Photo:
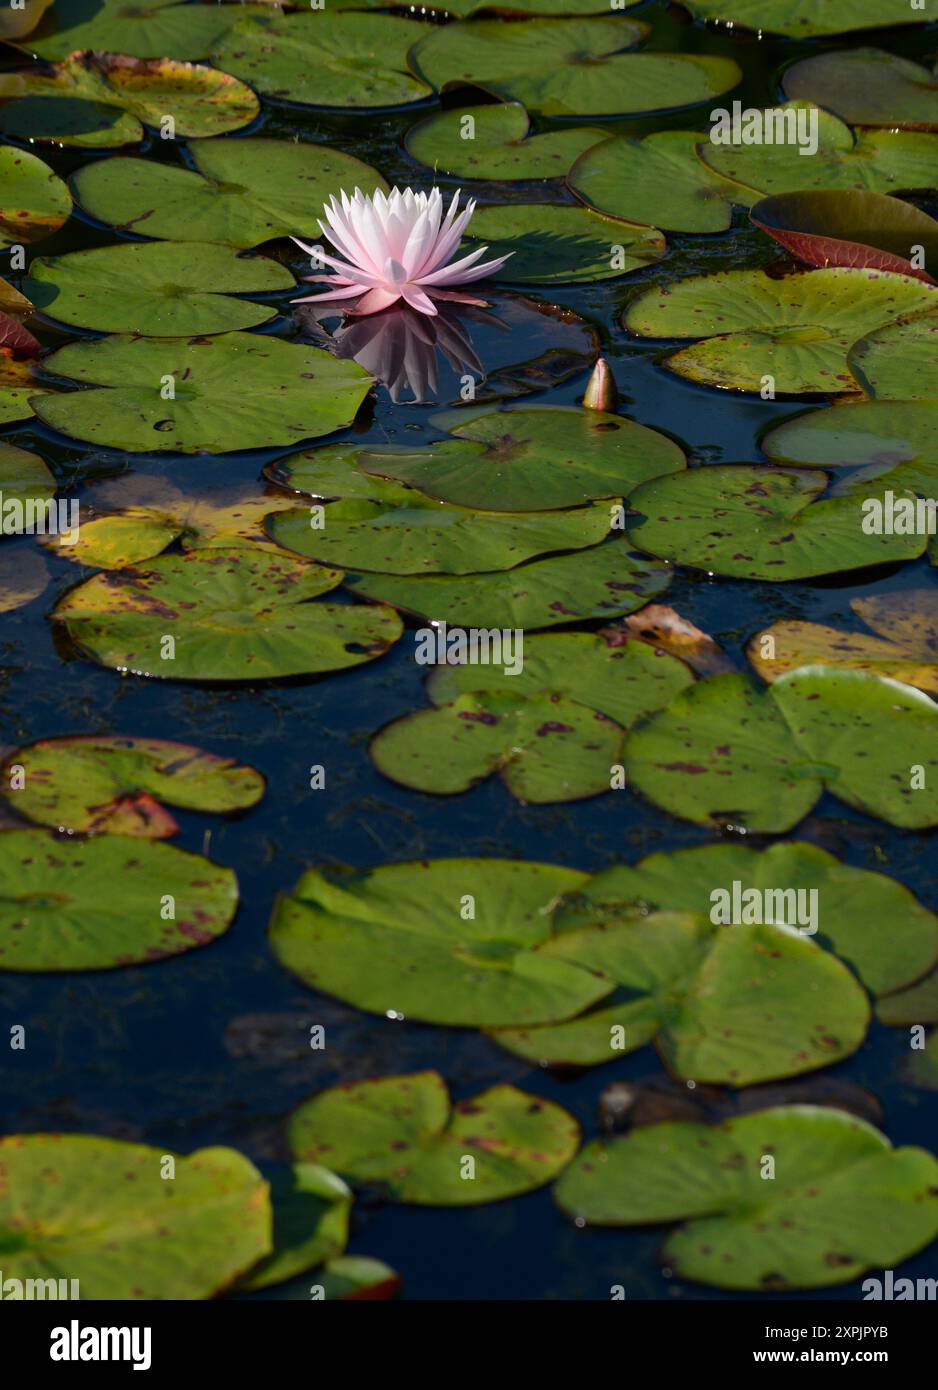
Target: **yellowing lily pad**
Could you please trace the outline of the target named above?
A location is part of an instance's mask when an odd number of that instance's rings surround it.
[[[412,156],[435,171],[466,178],[512,180],[562,177],[580,155],[607,136],[602,128],[578,127],[531,135],[529,115],[519,102],[502,102],[495,104],[454,108],[436,113],[412,128],[405,137],[405,146]]]
[[[72,202],[67,186],[44,161],[29,152],[3,144],[0,148],[0,248],[39,240],[57,230],[70,217]]]

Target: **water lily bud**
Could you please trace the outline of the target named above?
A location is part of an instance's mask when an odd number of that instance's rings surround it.
[[[596,362],[585,391],[582,402],[583,408],[606,412],[614,411],[618,398],[614,377],[608,364],[601,356]]]

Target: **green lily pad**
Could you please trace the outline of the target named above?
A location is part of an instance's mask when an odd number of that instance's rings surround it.
[[[672,1074],[701,1082],[740,1086],[815,1070],[852,1054],[863,1040],[871,1014],[867,997],[845,965],[796,931],[765,924],[714,925],[702,915],[662,912],[594,929],[562,931],[544,946],[542,953],[592,969],[614,986],[617,993],[571,1021],[538,1028],[499,1030],[491,1035],[506,1048],[537,1064],[591,1065],[606,1062],[653,1040]]]
[[[817,123],[817,150],[812,154],[804,154],[800,145],[789,138],[783,142],[758,144],[716,143],[704,138],[697,148],[704,165],[719,175],[765,194],[775,195],[813,190],[862,190],[887,194],[906,189],[930,188],[938,184],[938,137],[896,129],[853,132],[840,118],[806,101],[793,101],[770,109],[786,115],[774,118],[773,134],[780,120],[784,126],[790,111],[797,122],[799,110],[808,112],[808,119]]]
[[[382,728],[370,743],[370,755],[381,773],[406,786],[444,796],[463,792],[497,772],[510,793],[525,802],[546,803],[577,800],[610,790],[613,768],[620,763],[624,729],[665,704],[694,678],[682,662],[641,643],[616,645],[595,634],[549,634],[526,641],[522,669],[511,674],[504,665],[438,666],[428,684],[428,693],[437,708],[406,716]]]
[[[43,521],[46,513],[44,504],[53,497],[56,489],[54,476],[43,461],[37,454],[0,441],[0,497],[2,501],[0,508],[0,536],[15,533],[18,525],[28,520],[41,509]]]
[[[795,63],[784,72],[781,83],[789,99],[813,101],[833,112],[852,125],[885,127],[891,129],[938,130],[938,99],[933,74],[915,62],[877,48],[866,47],[818,54]]]
[[[590,500],[626,496],[642,481],[685,468],[684,451],[666,436],[618,415],[590,410],[550,407],[478,412],[467,420],[459,410],[433,417],[438,429],[449,429],[455,438],[412,451],[365,448],[358,456],[358,468],[367,473],[396,480],[444,502],[487,510],[521,512],[574,506]]]
[[[710,918],[718,888],[731,894],[734,883],[740,884],[741,923],[768,921],[770,916],[792,927],[810,925],[790,890],[816,891],[816,932],[804,934],[832,949],[851,966],[874,995],[902,989],[931,968],[938,953],[938,917],[923,906],[903,884],[885,875],[844,864],[818,846],[790,841],[759,851],[737,844],[708,845],[647,856],[634,866],[619,865],[594,875],[586,885],[566,895],[553,919],[555,937],[561,942],[567,932],[590,927],[605,931],[646,912],[690,912]],[[742,897],[752,891],[775,893],[752,911]],[[740,929],[735,906],[731,907],[732,926],[719,925],[718,931],[732,936]],[[887,934],[880,929],[885,920],[891,925]],[[735,1006],[742,1006],[743,990]]]
[[[135,6],[124,0],[55,0],[54,9],[47,15],[40,31],[20,46],[43,59],[59,60],[78,50],[89,49],[129,55],[140,58],[205,59],[232,25],[247,16],[263,14],[267,8],[264,4],[218,3],[179,4],[171,0],[147,0],[146,5]]]
[[[338,360],[323,350],[262,335],[237,332],[175,341],[156,338],[119,336],[67,345],[45,360],[45,369],[97,389],[34,397],[31,403],[44,424],[96,445],[133,451],[220,452],[295,443],[350,425],[370,386],[370,377],[355,363]]]
[[[26,419],[33,415],[33,408],[30,402],[32,397],[48,393],[48,388],[41,386],[35,379],[33,369],[39,364],[35,361],[21,361],[14,358],[10,348],[0,348],[0,424]]]
[[[577,127],[530,136],[530,119],[523,105],[514,101],[491,105],[471,106],[438,112],[411,128],[404,139],[405,147],[411,156],[434,170],[463,178],[496,179],[500,181],[562,177],[580,155],[607,136],[602,128]]]
[[[853,344],[848,356],[848,366],[866,394],[880,400],[938,400],[938,319],[929,315],[925,318],[899,318],[877,330],[869,332]]]
[[[855,190],[811,190],[774,196],[757,202],[750,211],[751,221],[804,263],[814,266],[838,265],[892,271],[934,284],[935,278],[909,258],[920,255],[926,266],[938,267],[938,223],[915,207],[896,198],[874,192]]]
[[[755,635],[748,644],[747,655],[755,670],[769,683],[799,666],[820,664],[870,672],[900,681],[938,696],[938,592],[927,588],[850,599],[850,606],[875,634],[850,632],[827,625],[783,619]],[[762,654],[771,649],[771,656]]]
[[[796,393],[857,391],[857,382],[846,361],[851,344],[902,314],[914,315],[938,308],[938,289],[908,277],[879,272],[837,267],[798,273],[774,280],[762,271],[734,270],[707,276],[695,276],[647,290],[632,301],[622,318],[625,327],[637,335],[654,338],[700,337],[705,340],[670,355],[664,365],[677,374],[709,385],[758,392],[769,377],[776,393]]]
[[[238,899],[237,881],[232,870],[165,843],[105,834],[85,841],[63,840],[41,829],[0,831],[0,971],[38,972],[99,970],[162,960],[210,943],[226,931],[234,916]]]
[[[184,1157],[159,1148],[91,1135],[28,1133],[0,1137],[0,1164],[6,1178],[0,1196],[0,1239],[5,1277],[21,1279],[75,1279],[83,1300],[206,1299],[220,1292],[271,1249],[271,1213],[267,1186],[254,1166],[240,1153],[223,1147],[204,1148]],[[174,1159],[174,1177],[165,1178],[167,1156]]]
[[[15,9],[10,5],[4,6],[0,14],[0,41],[14,43],[30,33],[36,26],[53,0],[22,0],[21,7]]]
[[[0,771],[4,797],[14,809],[30,821],[71,833],[107,833],[159,838],[175,834],[179,827],[162,802],[188,810],[224,813],[249,808],[264,796],[265,780],[255,769],[184,744],[149,738],[87,735],[47,739],[16,749],[5,757]],[[12,768],[22,768],[23,785],[14,790]]]
[[[758,1111],[714,1125],[675,1121],[640,1127],[628,1135],[586,1145],[557,1184],[554,1195],[564,1211],[589,1225],[627,1226],[682,1221],[687,1223],[667,1239],[660,1256],[676,1276],[726,1289],[768,1291],[825,1287],[851,1280],[868,1269],[892,1268],[938,1235],[938,1164],[932,1154],[917,1148],[892,1149],[886,1137],[862,1120],[830,1108],[799,1105]],[[774,1179],[767,1179],[766,1156],[772,1156]]]
[[[610,618],[634,611],[664,592],[670,583],[672,570],[629,548],[619,537],[581,551],[530,562],[501,573],[456,576],[404,576],[358,573],[346,574],[345,587],[358,595],[434,621],[443,621],[456,626],[536,629],[592,619]]]
[[[495,1086],[466,1100],[451,1103],[444,1080],[434,1071],[353,1083],[325,1090],[299,1106],[290,1119],[288,1133],[291,1149],[299,1157],[316,1161],[327,1156],[337,1171],[354,1183],[381,1183],[393,1201],[426,1205],[463,1206],[505,1199],[540,1187],[564,1169],[579,1147],[580,1131],[577,1122],[560,1106],[507,1085]]]
[[[276,307],[233,298],[234,294],[269,293],[295,287],[293,275],[278,262],[259,256],[243,257],[231,248],[199,242],[153,242],[122,243],[33,261],[25,288],[38,309],[64,324],[107,332],[129,332],[158,336],[174,336],[207,334],[253,327],[276,315]]]
[[[474,215],[468,235],[487,244],[493,256],[511,255],[510,261],[492,274],[490,279],[515,283],[581,283],[613,278],[641,269],[664,255],[668,246],[657,228],[612,219],[583,207],[536,203],[510,203],[479,208]]]
[[[102,665],[143,676],[196,681],[252,681],[336,670],[362,664],[384,654],[404,629],[396,612],[385,607],[306,602],[337,586],[341,573],[267,550],[202,548],[183,554],[167,554],[142,565],[96,575],[68,592],[52,612],[82,652]],[[166,656],[166,636],[173,638],[172,656]]]
[[[856,809],[900,827],[920,829],[938,824],[938,708],[928,697],[910,687],[871,674],[820,666],[799,668],[762,689],[741,675],[723,675],[701,681],[678,694],[670,705],[634,728],[625,746],[625,771],[630,784],[651,802],[683,818],[709,826],[733,825],[754,833],[784,833],[809,813],[825,788]]]
[[[326,11],[285,15],[277,11],[255,19],[245,19],[230,29],[214,47],[211,60],[219,67],[246,81],[258,92],[279,100],[318,106],[369,108],[403,105],[422,100],[430,94],[427,86],[413,75],[408,66],[408,51],[425,33],[424,26],[407,19],[357,12]]]
[[[827,469],[853,467],[860,471],[837,483],[836,492],[869,490],[869,484],[874,478],[896,490],[910,490],[931,496],[937,483],[935,462],[938,458],[938,402],[848,401],[829,409],[815,410],[786,421],[762,439],[761,448],[775,462],[811,465]]]
[[[188,142],[187,154],[195,168],[120,156],[92,162],[71,177],[75,196],[84,209],[99,220],[154,238],[218,242],[247,249],[271,239],[295,234],[321,238],[316,217],[335,190],[359,187],[367,194],[388,188],[383,178],[369,166],[351,155],[317,144],[249,137],[230,140],[215,138]]]
[[[876,1009],[877,1020],[887,1026],[911,1026],[938,1023],[938,969],[933,971],[908,988],[892,994],[878,1002]]]
[[[566,180],[577,197],[597,211],[674,231],[700,233],[725,231],[731,224],[733,203],[746,205],[753,200],[753,192],[715,174],[696,153],[704,136],[687,131],[671,130],[654,133],[642,139],[614,137],[594,146],[576,160]]]
[[[248,125],[259,114],[260,103],[250,88],[227,73],[209,67],[162,58],[145,60],[106,53],[78,52],[43,71],[38,67],[0,74],[0,132],[15,139],[53,141],[60,145],[107,149],[144,139],[144,125],[159,128],[164,118],[171,115],[176,137],[215,136]]]
[[[938,0],[924,0],[921,8],[913,9],[907,0],[825,0],[822,6],[814,0],[682,0],[697,18],[720,21],[734,26],[799,38],[845,33],[856,30],[931,22],[938,18]]]
[[[13,245],[37,241],[56,231],[71,215],[72,201],[67,186],[46,163],[31,153],[8,145],[1,145],[0,153],[0,250]]]
[[[400,1276],[392,1269],[381,1261],[369,1257],[345,1255],[326,1262],[316,1273],[316,1283],[322,1287],[324,1300],[386,1300],[396,1297],[402,1282]]]
[[[357,569],[372,566],[381,573],[408,574],[431,573],[466,574],[489,570],[505,570],[535,556],[555,551],[585,548],[602,540],[610,526],[609,506],[599,502],[569,510],[518,513],[486,512],[442,504],[415,492],[406,504],[352,499],[327,504],[323,525],[315,526],[307,510],[277,513],[267,524],[274,541],[292,551],[326,563]]]
[[[621,17],[589,20],[566,18],[506,25],[500,20],[473,20],[435,28],[418,42],[410,57],[415,70],[439,90],[470,83],[504,100],[520,102],[529,110],[546,115],[587,116],[637,113],[698,104],[735,87],[742,73],[731,59],[693,54],[656,53],[623,54],[619,51],[641,39],[645,28]]]
[[[588,876],[562,866],[493,859],[443,859],[388,865],[361,871],[308,870],[290,895],[279,898],[270,923],[269,944],[276,959],[306,984],[373,1014],[396,1014],[426,1022],[473,1027],[546,1022],[572,1016],[609,992],[609,984],[578,965],[543,957],[537,949],[551,938],[550,915],[561,895],[585,885]]]
[[[863,528],[868,518],[863,498],[852,496],[817,501],[828,481],[823,471],[750,465],[715,465],[648,481],[633,492],[629,506],[640,516],[628,523],[628,536],[638,547],[676,563],[734,577],[782,582],[915,558],[922,554],[928,541],[926,534],[866,534]]]
[[[330,1259],[341,1256],[347,1243],[352,1194],[346,1184],[328,1169],[314,1163],[298,1163],[286,1169],[278,1169],[270,1174],[270,1197],[273,1207],[273,1251],[239,1280],[237,1292],[251,1292],[281,1283]]]

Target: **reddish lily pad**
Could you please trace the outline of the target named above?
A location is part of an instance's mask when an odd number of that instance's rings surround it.
[[[751,221],[801,260],[812,266],[848,266],[896,272],[935,284],[930,268],[938,269],[938,222],[915,207],[892,197],[868,191],[850,190],[814,190],[778,195],[757,202],[750,211]]]

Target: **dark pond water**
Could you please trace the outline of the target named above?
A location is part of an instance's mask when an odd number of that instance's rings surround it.
[[[445,802],[392,785],[373,770],[366,754],[367,737],[385,722],[423,706],[422,674],[407,636],[380,662],[325,678],[251,687],[209,688],[120,677],[55,646],[46,614],[77,574],[68,561],[49,559],[55,581],[35,603],[0,618],[0,742],[10,746],[57,734],[102,732],[177,738],[255,764],[269,780],[266,799],[241,820],[181,814],[179,844],[237,869],[242,900],[234,926],[218,943],[167,963],[88,975],[0,976],[0,1021],[27,1025],[30,1048],[0,1070],[0,1123],[5,1131],[52,1129],[114,1134],[184,1151],[213,1142],[231,1144],[259,1162],[285,1157],[281,1120],[301,1099],[340,1080],[437,1067],[458,1097],[506,1080],[563,1103],[595,1135],[600,1092],[615,1080],[661,1080],[662,1068],[651,1048],[575,1077],[559,1077],[512,1058],[477,1033],[376,1019],[302,989],[265,949],[265,930],[274,899],[312,862],[369,865],[418,857],[496,855],[571,864],[585,870],[716,839],[712,833],[669,817],[626,792],[567,806],[524,808],[494,781]],[[546,1189],[520,1199],[461,1211],[357,1203],[350,1250],[383,1258],[403,1275],[406,1298],[608,1298],[610,1285],[624,1283],[629,1298],[709,1299],[716,1291],[671,1280],[654,1261],[660,1231],[580,1231],[565,1222]],[[667,264],[618,281],[529,296],[572,309],[592,326],[614,371],[624,412],[673,435],[690,451],[692,465],[759,460],[759,435],[809,403],[738,398],[680,381],[657,365],[668,345],[635,343],[617,325],[623,304],[655,276],[767,264],[778,257],[740,214],[726,235],[671,238]],[[794,617],[855,627],[851,596],[935,584],[935,571],[925,561],[836,581],[767,585],[678,572],[666,600],[739,659],[747,636],[776,618]],[[32,424],[2,429],[4,440],[38,450],[83,497],[87,479],[125,470],[170,478],[178,487],[251,481],[282,450],[192,459],[98,454]],[[938,908],[938,872],[929,835],[895,831],[825,798],[792,836],[819,844],[853,865],[887,871]],[[427,187],[427,171],[408,158],[401,137],[423,109],[354,116],[268,104],[251,132],[336,145],[376,166],[390,180]],[[905,1082],[907,1035],[875,1024],[857,1054],[823,1074],[867,1088],[880,1100],[892,1142],[938,1147],[938,1124],[931,1095]],[[777,75],[794,54],[840,46],[741,39],[687,24],[657,1],[640,12],[654,25],[651,47],[731,54],[745,67],[742,104],[763,105],[778,99]],[[381,388],[357,438],[414,442],[435,436],[425,406],[393,405]],[[76,215],[61,233],[41,244],[42,255],[110,242],[113,234]],[[922,33],[876,35],[877,45],[923,59],[935,40]],[[529,397],[531,403],[574,404],[583,393],[585,373]],[[634,132],[696,124],[683,112],[607,123]],[[86,153],[41,150],[61,174],[88,162]],[[925,1252],[902,1267],[908,1275],[935,1275],[934,1253]],[[185,161],[185,150],[155,139],[147,157]],[[326,1024],[328,1047],[311,1053],[306,1039],[312,1023]],[[307,1298],[305,1277],[264,1296]],[[519,199],[566,196],[535,184],[517,186]],[[310,765],[326,766],[328,790],[308,790]],[[803,1297],[859,1297],[858,1282]],[[521,357],[536,357],[544,348],[533,331]],[[483,361],[492,342],[483,332],[473,339]],[[263,331],[290,333],[288,316]],[[51,346],[61,337],[50,328],[40,335]]]

